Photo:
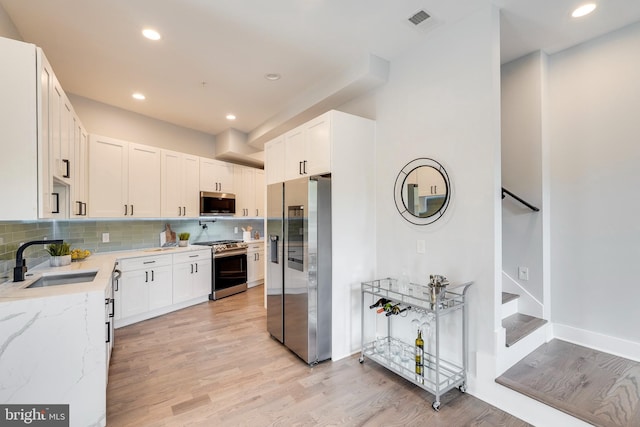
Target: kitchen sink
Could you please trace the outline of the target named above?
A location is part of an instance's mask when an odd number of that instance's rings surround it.
[[[82,271],[78,272],[44,275],[35,281],[26,288],[32,288],[53,286],[71,284],[76,283],[89,282],[93,280],[97,274],[97,271]]]

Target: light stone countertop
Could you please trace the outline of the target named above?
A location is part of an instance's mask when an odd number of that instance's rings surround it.
[[[24,282],[14,282],[10,280],[0,284],[0,303],[33,298],[40,298],[81,293],[104,291],[110,283],[114,266],[117,261],[122,259],[174,254],[194,251],[211,250],[207,247],[194,245],[186,247],[156,248],[141,249],[128,251],[109,252],[93,254],[83,261],[74,261],[69,265],[61,267],[50,267],[48,261],[28,270]],[[27,289],[27,287],[42,276],[76,272],[83,271],[97,271],[95,278],[89,282],[60,285]]]

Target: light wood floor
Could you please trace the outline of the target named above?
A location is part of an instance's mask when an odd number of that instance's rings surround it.
[[[240,294],[213,302],[205,303],[117,330],[107,393],[107,423],[108,427],[127,426],[373,426],[528,426],[524,422],[456,389],[443,396],[441,412],[436,412],[430,407],[433,396],[369,361],[361,365],[357,355],[334,363],[329,361],[311,368],[269,336],[266,330],[266,312],[263,306],[263,290],[261,286]]]
[[[640,427],[640,363],[584,347],[559,340],[552,340],[537,349],[504,373],[496,381],[501,384],[583,420],[596,426],[619,427]]]

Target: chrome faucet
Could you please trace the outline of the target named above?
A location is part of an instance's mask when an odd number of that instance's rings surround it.
[[[14,282],[25,281],[25,274],[27,271],[26,261],[23,257],[23,253],[26,248],[32,245],[41,244],[62,244],[64,240],[38,240],[25,243],[18,248],[16,255],[16,264],[14,268]]]

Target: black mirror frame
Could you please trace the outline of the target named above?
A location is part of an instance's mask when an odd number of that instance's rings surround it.
[[[411,161],[404,166],[398,174],[395,182],[394,191],[394,199],[396,207],[401,216],[407,221],[415,225],[427,225],[436,221],[442,217],[446,210],[451,199],[451,185],[449,177],[443,166],[435,160],[430,158],[418,158]],[[435,168],[440,173],[444,180],[446,188],[446,193],[444,202],[438,211],[428,217],[423,218],[416,216],[410,212],[404,203],[402,190],[407,177],[412,172],[416,169],[423,166]]]

